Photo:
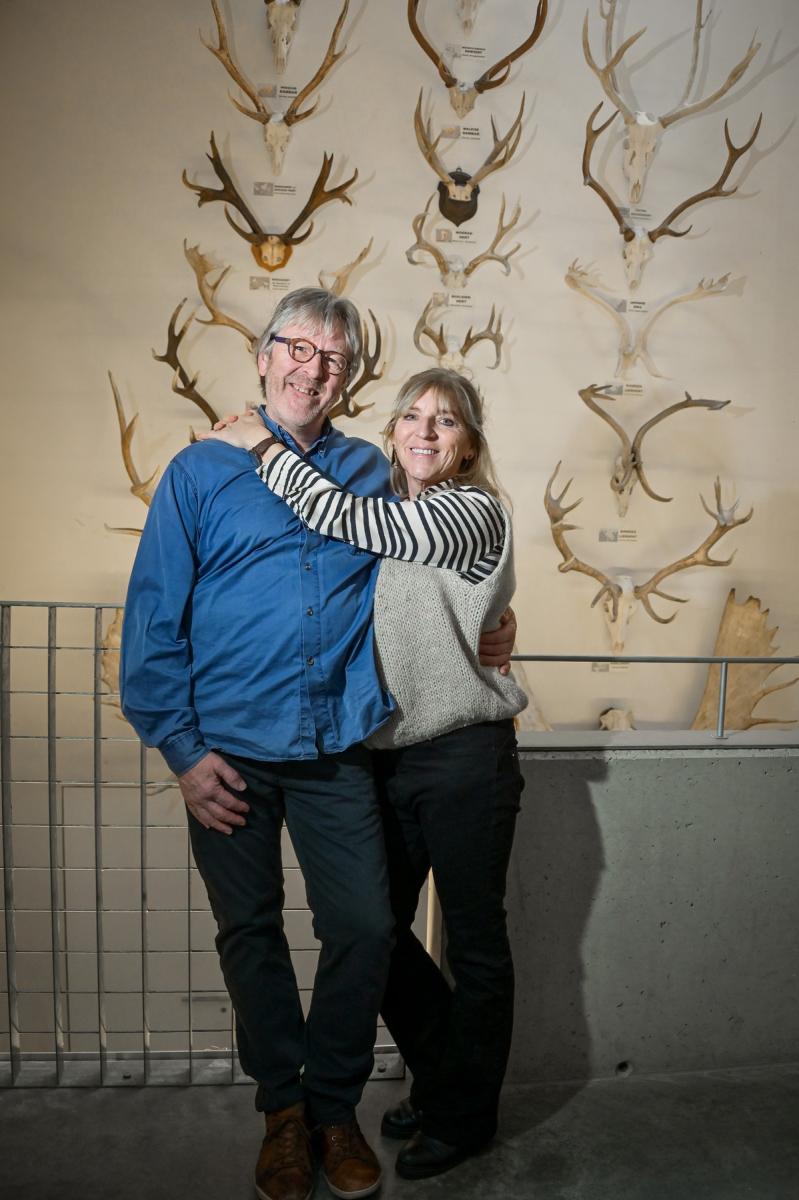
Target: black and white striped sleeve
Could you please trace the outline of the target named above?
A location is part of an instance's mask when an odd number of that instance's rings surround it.
[[[287,449],[256,470],[263,482],[290,506],[303,523],[315,531],[378,555],[455,570],[474,583],[490,575],[499,560],[505,534],[505,518],[500,503],[485,490],[470,486],[437,486],[414,501],[393,502],[371,497],[361,497],[345,491],[292,451]]]

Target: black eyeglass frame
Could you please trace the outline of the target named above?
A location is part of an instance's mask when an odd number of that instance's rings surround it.
[[[341,352],[324,350],[318,347],[307,337],[288,338],[277,334],[272,334],[269,342],[278,342],[284,344],[288,347],[288,352],[294,361],[303,364],[310,363],[318,353],[325,370],[332,375],[340,375],[349,370],[352,362]],[[303,343],[313,348],[313,353],[308,357],[304,359],[296,357],[295,348],[297,343]],[[342,361],[344,365],[337,369],[335,363]]]

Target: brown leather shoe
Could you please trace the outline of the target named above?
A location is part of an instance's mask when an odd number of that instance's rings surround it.
[[[256,1167],[255,1178],[255,1191],[260,1200],[309,1200],[314,1188],[314,1169],[309,1132],[306,1125],[304,1104],[300,1102],[286,1108],[265,1114],[266,1132]]]
[[[374,1153],[366,1141],[354,1116],[350,1122],[338,1125],[321,1125],[320,1130],[322,1141],[322,1173],[332,1193],[343,1200],[353,1200],[373,1194],[380,1186],[382,1175],[380,1166]]]

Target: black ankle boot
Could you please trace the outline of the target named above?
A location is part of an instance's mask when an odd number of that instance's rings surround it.
[[[405,1141],[420,1128],[421,1114],[411,1102],[410,1097],[406,1097],[394,1106],[386,1110],[383,1116],[381,1124],[381,1132],[384,1136]]]

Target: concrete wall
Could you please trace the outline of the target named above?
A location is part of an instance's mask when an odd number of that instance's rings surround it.
[[[799,1060],[799,948],[796,935],[799,906],[799,879],[795,859],[799,842],[799,750],[769,752],[607,752],[522,754],[526,785],[509,880],[508,909],[517,970],[517,1017],[509,1079],[516,1082],[608,1076],[622,1064],[634,1072],[665,1072]]]

